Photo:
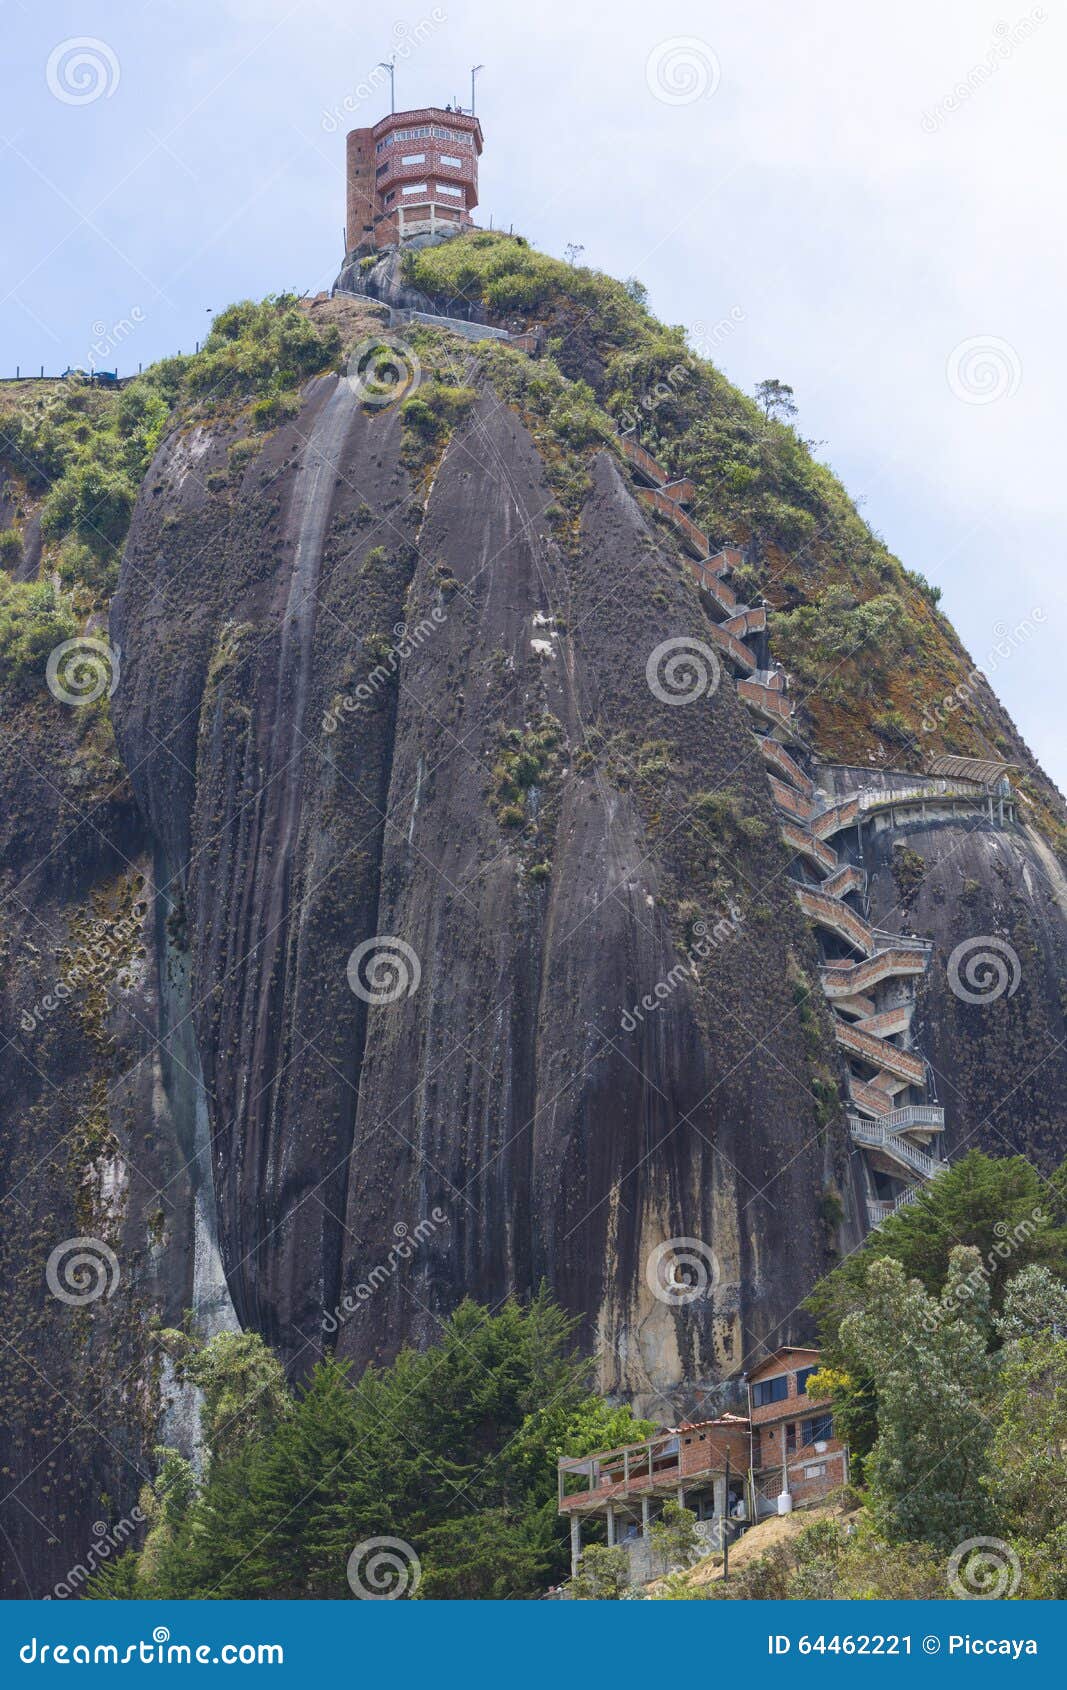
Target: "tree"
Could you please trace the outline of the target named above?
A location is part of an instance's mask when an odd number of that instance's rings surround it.
[[[1013,1535],[1032,1545],[1058,1537],[1067,1519],[1067,1464],[1063,1458],[1067,1443],[1067,1340],[1044,1334],[1019,1338],[1006,1348],[993,1448],[994,1475],[990,1489]],[[1056,1594],[1067,1595],[1067,1572],[1063,1589]]]
[[[918,1201],[892,1214],[865,1242],[863,1247],[819,1282],[804,1306],[816,1316],[824,1349],[832,1350],[843,1317],[861,1302],[869,1264],[873,1257],[890,1256],[899,1261],[907,1277],[918,1277],[929,1293],[939,1292],[947,1280],[951,1249],[959,1243],[977,1248],[989,1282],[991,1307],[998,1310],[1008,1281],[1030,1263],[1043,1264],[1062,1277],[1067,1273],[1067,1232],[1057,1179],[1046,1181],[1025,1157],[996,1158],[971,1150],[925,1189]]]
[[[650,1535],[653,1548],[670,1569],[688,1568],[705,1553],[706,1547],[698,1532],[696,1514],[676,1501],[670,1499],[664,1505],[659,1517],[651,1526]]]
[[[992,1430],[989,1415],[996,1365],[988,1353],[989,1287],[977,1250],[957,1246],[950,1253],[948,1278],[940,1298],[932,1297],[917,1279],[908,1280],[900,1263],[888,1257],[869,1263],[864,1306],[845,1317],[840,1330],[841,1348],[874,1383],[878,1407],[878,1434],[867,1465],[872,1515],[878,1529],[892,1542],[925,1541],[945,1550],[990,1528],[994,1519],[987,1488]]]
[[[201,1413],[201,1433],[212,1460],[224,1461],[265,1436],[292,1411],[292,1400],[281,1363],[257,1333],[220,1332],[206,1342],[192,1334],[188,1318],[182,1329],[164,1329],[160,1341],[173,1359],[178,1378],[199,1387],[204,1397]]]
[[[1006,1286],[1002,1311],[994,1322],[997,1331],[1006,1342],[1043,1335],[1067,1336],[1067,1285],[1044,1265],[1032,1264],[1013,1276]]]
[[[777,379],[771,378],[759,382],[755,390],[757,401],[761,406],[768,420],[793,416],[797,413],[793,388]]]
[[[866,1457],[872,1446],[876,1432],[876,1398],[872,1382],[868,1379],[824,1363],[806,1382],[806,1395],[830,1402],[836,1436],[849,1445],[851,1474],[855,1482],[860,1483],[864,1474]]]
[[[1067,1268],[1067,1230],[1063,1225],[1062,1170],[1050,1181],[1043,1179],[1024,1157],[992,1158],[972,1150],[926,1188],[919,1199],[888,1218],[858,1250],[818,1283],[804,1305],[817,1318],[823,1365],[848,1375],[848,1385],[832,1392],[835,1414],[844,1412],[850,1446],[862,1458],[872,1446],[876,1432],[877,1395],[871,1378],[841,1351],[840,1330],[847,1315],[865,1305],[867,1273],[872,1260],[890,1257],[899,1262],[906,1277],[917,1277],[928,1293],[939,1294],[946,1282],[951,1249],[958,1243],[973,1246],[979,1253],[993,1311],[1000,1309],[1009,1279],[1029,1265],[1043,1265],[1062,1276]]]
[[[567,263],[573,267],[576,263],[578,259],[584,252],[584,245],[571,242],[566,245],[565,250],[565,256]]]
[[[551,1537],[540,1536],[530,1522],[510,1515],[506,1509],[496,1509],[474,1514],[462,1514],[424,1533],[419,1546],[424,1569],[417,1593],[420,1599],[483,1599],[502,1600],[527,1597],[547,1584],[552,1548]]]
[[[160,1464],[160,1470],[154,1482],[142,1488],[139,1504],[148,1526],[141,1555],[139,1573],[141,1578],[151,1583],[161,1556],[171,1545],[197,1493],[197,1479],[192,1465],[176,1450],[169,1448],[157,1448],[154,1453]]]
[[[571,1594],[575,1600],[619,1600],[628,1579],[628,1558],[625,1550],[618,1546],[590,1545],[581,1553],[576,1574],[571,1582]]]
[[[567,1569],[567,1546],[556,1515],[556,1454],[638,1439],[647,1425],[589,1395],[589,1364],[573,1347],[574,1322],[544,1291],[524,1305],[512,1300],[493,1313],[466,1300],[444,1325],[436,1343],[424,1351],[404,1348],[389,1368],[368,1368],[354,1385],[342,1364],[323,1362],[293,1395],[279,1393],[276,1357],[246,1334],[201,1346],[187,1334],[168,1335],[184,1369],[205,1388],[206,1474],[198,1493],[151,1538],[152,1552],[121,1572],[125,1594],[136,1581],[143,1597],[351,1598],[346,1568],[354,1548],[375,1537],[400,1537],[419,1556],[428,1595],[531,1596]]]

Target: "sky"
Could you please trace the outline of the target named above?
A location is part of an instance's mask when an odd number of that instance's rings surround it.
[[[840,0],[754,0],[726,5],[546,0],[520,7],[505,0],[397,0],[387,9],[320,0],[0,0],[4,87],[0,110],[0,375],[94,363],[125,373],[203,338],[212,314],[237,298],[328,288],[340,265],[344,211],[344,133],[389,109],[379,62],[395,52],[397,108],[469,99],[471,64],[480,63],[476,104],[485,132],[479,222],[514,228],[554,255],[578,243],[584,263],[644,282],[655,314],[679,325],[744,390],[772,376],[795,387],[799,427],[859,501],[865,517],[905,563],[943,588],[943,606],[1049,773],[1067,789],[1067,758],[1051,676],[1067,645],[1060,398],[1067,389],[1067,340],[1062,329],[1067,229],[1062,213],[1067,6],[897,0],[891,7]]]

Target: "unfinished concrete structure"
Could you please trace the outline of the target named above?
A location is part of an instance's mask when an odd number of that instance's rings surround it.
[[[620,1544],[629,1553],[631,1583],[641,1583],[657,1572],[649,1531],[668,1500],[690,1509],[697,1516],[698,1530],[710,1550],[721,1546],[726,1533],[735,1533],[752,1518],[747,1478],[749,1467],[749,1421],[745,1417],[728,1414],[709,1420],[685,1423],[636,1444],[577,1458],[561,1458],[558,1464],[558,1509],[570,1521],[572,1572],[576,1572],[582,1551],[582,1519],[603,1520],[609,1545]]]

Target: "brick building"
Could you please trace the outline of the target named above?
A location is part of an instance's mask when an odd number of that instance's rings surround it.
[[[728,1414],[709,1420],[683,1424],[640,1443],[579,1458],[561,1458],[558,1464],[558,1510],[570,1520],[572,1569],[576,1569],[581,1550],[581,1520],[592,1517],[605,1521],[608,1545],[619,1543],[630,1550],[634,1582],[642,1582],[643,1562],[648,1560],[649,1529],[667,1501],[675,1501],[694,1512],[709,1549],[720,1546],[724,1529],[737,1529],[749,1518],[745,1479],[749,1462],[749,1422],[745,1417]]]
[[[649,1543],[650,1527],[667,1501],[675,1501],[696,1513],[698,1532],[711,1550],[770,1514],[812,1504],[849,1480],[848,1449],[835,1435],[829,1401],[807,1396],[806,1383],[819,1364],[819,1351],[809,1347],[783,1347],[746,1374],[749,1416],[726,1414],[668,1429],[643,1442],[582,1457],[564,1457],[558,1461],[558,1512],[570,1521],[572,1570],[576,1569],[582,1548],[582,1520],[602,1521],[608,1545],[619,1544],[629,1552],[631,1584],[641,1584],[662,1573]]]
[[[819,1350],[805,1347],[785,1347],[774,1352],[746,1375],[751,1433],[751,1493],[755,1518],[815,1501],[848,1481],[848,1449],[835,1435],[829,1399],[808,1397],[806,1382],[819,1366]]]
[[[347,185],[346,247],[350,253],[377,251],[417,234],[452,234],[472,226],[471,214],[478,202],[478,162],[483,142],[480,123],[472,113],[444,108],[422,108],[389,114],[373,126],[348,132],[346,147]]]

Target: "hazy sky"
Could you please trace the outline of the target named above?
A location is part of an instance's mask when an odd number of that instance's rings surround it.
[[[196,342],[214,311],[238,297],[329,286],[342,253],[344,130],[382,115],[388,96],[368,81],[377,62],[397,49],[397,107],[468,98],[470,64],[483,61],[477,104],[486,135],[479,220],[517,228],[549,253],[581,242],[585,262],[645,281],[655,313],[705,336],[729,319],[712,356],[742,388],[773,375],[794,384],[802,427],[903,561],[945,588],[943,605],[1053,777],[1067,787],[1056,674],[1067,661],[1067,606],[1063,586],[1064,466],[1057,396],[1067,392],[1064,331],[1063,100],[1067,15],[1062,5],[986,7],[971,0],[898,0],[890,7],[848,0],[751,0],[730,5],[448,0],[373,8],[332,0],[76,0],[0,0],[5,86],[0,112],[0,374],[93,362],[125,371]],[[1006,659],[994,647],[1037,610],[1044,614]]]

